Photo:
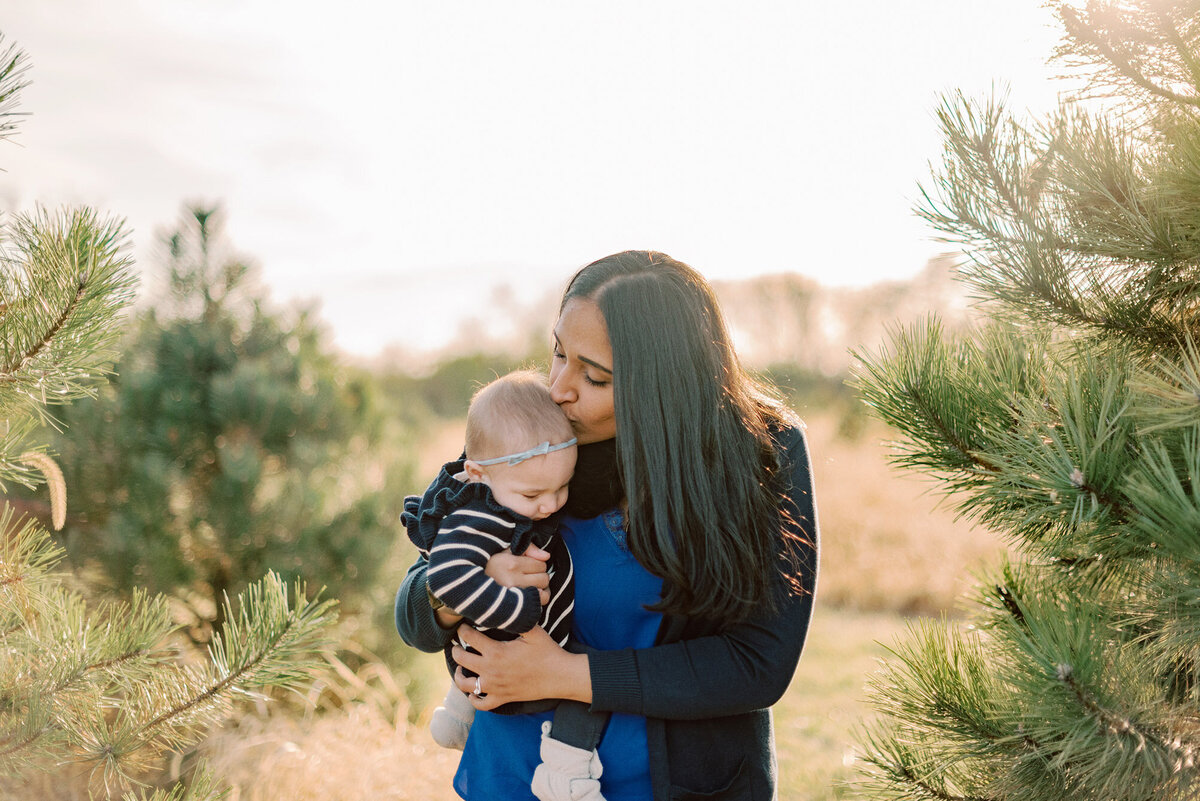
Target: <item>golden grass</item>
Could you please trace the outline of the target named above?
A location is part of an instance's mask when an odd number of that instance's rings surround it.
[[[227,801],[404,801],[456,799],[450,783],[460,754],[440,748],[430,739],[425,724],[413,725],[385,717],[371,704],[355,704],[338,711],[303,718],[247,716],[212,740],[204,751],[211,767],[231,788]]]
[[[863,755],[854,735],[856,728],[876,715],[866,700],[865,686],[868,675],[877,669],[880,658],[904,626],[904,618],[888,612],[864,612],[818,606],[814,616],[806,646],[790,688],[773,710],[779,768],[779,797],[788,801],[824,801],[851,797],[848,785],[856,779]]]
[[[941,500],[931,479],[896,470],[887,463],[889,448],[883,443],[894,434],[880,423],[870,423],[859,437],[850,441],[837,436],[837,421],[827,417],[811,417],[807,420],[821,535],[821,563],[817,604],[855,609],[929,615],[953,612],[958,599],[974,584],[972,573],[984,564],[997,562],[1006,549],[998,535],[955,518],[950,502]]]

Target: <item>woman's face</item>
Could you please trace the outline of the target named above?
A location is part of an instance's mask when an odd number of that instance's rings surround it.
[[[577,298],[569,300],[563,308],[554,330],[554,346],[550,377],[551,396],[568,417],[580,445],[606,440],[615,437],[616,428],[612,381],[613,359],[605,322],[598,306],[590,300]]]

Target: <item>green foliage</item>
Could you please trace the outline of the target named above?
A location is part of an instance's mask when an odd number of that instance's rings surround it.
[[[0,33],[0,141],[7,139],[14,134],[22,113],[16,110],[21,90],[29,84],[24,74],[28,68],[28,60],[25,53],[12,43],[4,47],[3,35]]]
[[[37,772],[91,771],[93,795],[114,797],[166,749],[187,747],[224,714],[233,698],[258,687],[296,685],[311,667],[331,618],[332,602],[308,601],[300,584],[291,591],[276,575],[268,575],[226,614],[237,616],[236,645],[216,637],[208,664],[185,658],[171,645],[175,631],[166,599],[135,588],[128,601],[91,605],[55,571],[64,553],[39,523],[18,513],[10,502],[0,513],[0,793],[11,798]],[[123,248],[124,226],[83,209],[21,216],[0,230],[0,429],[0,482],[48,480],[57,518],[65,489],[53,460],[39,448],[25,450],[34,422],[54,421],[49,408],[96,392],[97,383],[110,371],[122,316],[133,295],[134,277]],[[24,84],[24,54],[11,46],[0,51],[0,141],[14,131],[15,103]],[[199,774],[191,786],[154,793],[156,801],[215,801],[219,794],[209,776]]]
[[[34,521],[16,519],[10,510],[0,521],[0,787],[38,770],[57,770],[69,764],[91,769],[94,789],[112,793],[152,767],[165,749],[183,749],[197,742],[208,728],[226,716],[232,699],[255,688],[296,686],[316,667],[332,617],[332,602],[309,600],[301,583],[291,589],[274,573],[249,587],[225,613],[238,622],[212,640],[208,662],[189,660],[170,640],[175,629],[165,598],[135,590],[130,601],[89,606],[83,597],[66,589],[51,569],[63,552]]]
[[[853,381],[875,414],[902,432],[896,463],[935,475],[959,512],[1005,534],[1020,557],[980,589],[970,626],[928,625],[914,628],[874,685],[874,702],[891,719],[862,735],[875,771],[865,788],[872,799],[1193,799],[1200,788],[1200,539],[1200,361],[1196,347],[1200,230],[1200,3],[1144,0],[1132,4],[1090,3],[1082,10],[1056,2],[1068,34],[1059,54],[1091,75],[1091,90],[1119,91],[1106,118],[1070,104],[1039,126],[1018,123],[999,102],[950,98],[939,111],[946,139],[946,156],[920,211],[943,235],[967,248],[962,274],[997,320],[971,335],[948,337],[935,320],[893,334],[889,345],[861,359]]]
[[[69,551],[80,564],[94,559],[117,588],[141,585],[186,599],[198,619],[222,626],[221,600],[269,569],[322,582],[335,596],[352,598],[367,589],[394,539],[405,474],[381,452],[386,426],[371,376],[341,365],[325,345],[320,329],[307,311],[289,315],[269,309],[245,262],[227,254],[215,211],[194,207],[167,241],[167,296],[159,307],[142,313],[130,327],[114,381],[94,399],[74,404],[62,415],[72,434],[57,442],[76,512],[67,525]]]
[[[177,785],[171,788],[160,789],[154,790],[149,796],[143,792],[132,792],[124,796],[125,801],[220,801],[228,796],[227,792],[218,790],[213,778],[208,772],[200,771],[185,785]]]

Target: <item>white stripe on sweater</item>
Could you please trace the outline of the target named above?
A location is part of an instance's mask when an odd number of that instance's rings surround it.
[[[505,599],[507,593],[502,592],[497,594],[496,598],[489,609],[481,615],[477,616],[476,623],[485,622],[489,619],[501,605]]]
[[[569,615],[573,609],[574,604],[572,603],[565,608],[553,622],[543,627],[549,632],[554,631],[556,627],[562,624],[567,615]],[[551,608],[547,607],[546,611],[549,612]]]
[[[484,548],[475,545],[459,542],[461,543],[443,543],[434,548],[431,554],[457,550],[465,550],[477,553],[486,561],[493,554]]]
[[[455,580],[446,585],[432,588],[433,593],[440,597],[444,594],[452,590],[478,573],[482,571],[482,568],[472,565],[472,569],[466,572]],[[461,564],[471,564],[468,561]],[[435,571],[427,571],[427,577],[429,573]]]
[[[510,529],[515,528],[515,522],[505,520],[501,518],[485,513],[465,508],[456,511],[456,514],[464,516],[471,516],[490,521],[500,525],[505,528]]]
[[[519,617],[524,605],[524,597],[520,588],[513,587],[509,587],[507,591],[514,593],[517,597],[518,604],[516,609],[508,620],[498,626],[498,628],[507,629]]]
[[[486,532],[464,525],[451,527],[444,527],[438,531],[439,536],[450,533],[459,534],[468,534],[488,539],[495,542],[503,548],[508,547],[510,541]]]
[[[489,578],[485,583],[480,586],[477,590],[461,603],[459,612],[463,614],[475,600],[482,594],[490,588],[494,586],[495,582]],[[481,619],[486,616],[471,616],[475,619]]]

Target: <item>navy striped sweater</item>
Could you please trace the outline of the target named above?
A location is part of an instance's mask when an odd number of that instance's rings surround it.
[[[509,640],[540,624],[556,642],[565,647],[570,634],[574,601],[570,555],[557,531],[558,514],[537,522],[498,504],[487,484],[467,483],[455,478],[462,470],[462,461],[446,464],[424,495],[406,497],[402,518],[411,541],[429,561],[427,576],[429,591],[459,615],[495,639]],[[549,551],[550,602],[542,608],[536,588],[503,587],[484,573],[488,558],[505,549],[519,555],[532,543]]]

